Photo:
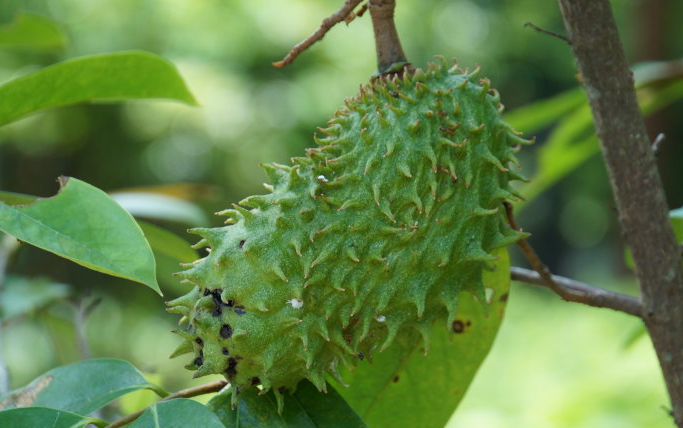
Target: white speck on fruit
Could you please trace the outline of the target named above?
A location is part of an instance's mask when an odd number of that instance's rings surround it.
[[[327,183],[329,180],[323,175],[319,175],[318,177],[317,175],[317,180],[321,181],[322,182]]]
[[[291,305],[293,308],[298,309],[302,308],[304,304],[303,301],[295,298],[291,299],[286,302]]]
[[[386,317],[383,315],[379,315],[381,316],[376,317],[376,321],[380,322],[384,322],[386,321]]]

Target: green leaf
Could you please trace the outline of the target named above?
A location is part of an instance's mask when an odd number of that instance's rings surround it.
[[[65,36],[60,27],[55,21],[43,16],[27,13],[19,13],[11,23],[0,27],[0,48],[16,48],[41,51],[62,49],[65,45],[66,40]]]
[[[56,300],[66,298],[70,293],[69,287],[65,284],[57,283],[45,278],[27,278],[15,276],[7,276],[3,284],[0,302],[0,320],[5,320],[14,317],[24,315],[49,304]]]
[[[142,389],[152,389],[162,395],[166,394],[156,386],[149,383],[136,368],[126,361],[115,359],[91,359],[55,368],[41,375],[25,387],[11,392],[0,398],[0,410],[28,406],[48,407],[80,414],[89,414],[112,402],[126,393]]]
[[[395,344],[375,356],[371,365],[359,365],[356,370],[346,376],[350,387],[339,391],[370,427],[379,428],[383,427],[402,428],[438,428],[444,426],[463,397],[477,370],[490,350],[503,317],[509,290],[509,259],[506,248],[496,252],[500,257],[495,272],[484,272],[484,283],[489,289],[490,304],[481,304],[469,293],[461,292],[457,318],[447,330],[442,323],[437,323],[432,330],[431,346],[428,355],[422,355],[419,338],[407,334],[397,338]],[[407,357],[401,358],[406,349],[410,352]]]
[[[225,428],[217,416],[203,405],[192,400],[188,399],[174,399],[172,400],[159,402],[144,412],[141,417],[128,426],[131,428],[188,428],[192,427],[201,428]]]
[[[12,192],[0,191],[0,201],[8,205],[23,205],[33,203],[37,198],[36,196],[17,193]]]
[[[79,428],[87,426],[89,424],[93,424],[99,427],[103,427],[107,424],[100,419],[83,416],[66,411],[42,407],[27,407],[0,411],[0,426],[4,428]]]
[[[504,115],[504,119],[516,129],[523,132],[528,135],[535,133],[550,125],[579,107],[586,104],[586,100],[583,89],[578,87],[563,92],[555,96],[532,103],[518,108]]]
[[[205,226],[209,223],[204,211],[195,204],[189,201],[176,197],[158,193],[146,192],[112,192],[111,197],[134,216],[162,220],[168,220],[182,223],[193,226]]]
[[[193,262],[199,258],[197,252],[193,250],[188,242],[176,235],[166,230],[149,223],[142,221],[137,221],[143,232],[153,251],[167,256],[178,262],[185,263]]]
[[[259,428],[263,427],[274,428],[368,428],[365,424],[337,392],[334,388],[328,387],[328,393],[321,393],[308,381],[303,381],[298,384],[295,394],[285,396],[282,414],[278,414],[277,401],[272,391],[265,395],[259,395],[257,390],[251,389],[240,393],[236,411],[231,409],[231,402],[233,390],[229,389],[223,391],[212,398],[207,405],[219,418],[226,428]]]
[[[155,277],[155,261],[150,247],[145,239],[142,231],[133,218],[104,192],[82,181],[72,178],[60,177],[61,190],[55,197],[40,199],[30,205],[12,206],[0,202],[0,230],[30,244],[54,253],[91,269],[111,275],[136,281],[146,285],[161,294]]]
[[[131,51],[89,56],[68,60],[8,82],[0,87],[0,125],[7,123],[29,114],[45,109],[88,101],[118,101],[127,99],[158,98],[174,99],[192,105],[196,105],[196,101],[173,65],[161,57],[143,51]]]

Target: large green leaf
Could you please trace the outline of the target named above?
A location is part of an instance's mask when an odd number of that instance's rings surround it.
[[[226,428],[259,428],[263,427],[274,428],[367,428],[360,418],[334,389],[328,386],[328,393],[320,393],[309,381],[303,381],[298,384],[296,394],[284,396],[284,406],[281,415],[278,411],[276,399],[272,391],[265,395],[258,395],[258,391],[253,389],[242,392],[236,410],[232,410],[231,402],[233,390],[226,390],[213,397],[207,405],[219,418]]]
[[[0,27],[0,48],[17,48],[35,50],[53,50],[63,48],[66,40],[64,34],[58,24],[52,20],[43,16],[27,13],[19,13],[11,23]]]
[[[438,428],[444,426],[463,397],[477,370],[490,350],[503,316],[509,290],[509,260],[506,248],[496,252],[500,258],[495,271],[484,273],[484,283],[488,288],[489,303],[482,304],[468,293],[461,292],[457,318],[447,330],[442,323],[437,323],[432,330],[431,346],[428,354],[423,356],[421,342],[410,335],[398,336],[394,345],[374,356],[372,365],[359,365],[356,370],[346,376],[350,387],[339,391],[371,428]]]
[[[25,387],[0,397],[0,409],[8,409],[18,407],[36,406],[48,407],[80,414],[89,414],[103,407],[126,393],[142,389],[150,389],[162,394],[166,394],[156,386],[149,383],[136,368],[126,361],[115,359],[92,359],[58,367],[47,372],[37,378]]]
[[[530,135],[535,133],[550,125],[558,120],[586,103],[586,99],[582,88],[578,87],[563,92],[547,99],[544,99],[518,108],[504,115],[504,119],[516,129]]]
[[[201,404],[189,399],[173,399],[175,400],[163,401],[158,403],[146,410],[141,417],[128,426],[130,428],[226,428],[214,413]],[[263,428],[270,428],[264,425]]]
[[[155,277],[155,260],[149,245],[145,239],[142,231],[133,218],[104,192],[82,181],[72,178],[60,177],[60,183],[62,187],[57,195],[51,198],[40,199],[29,205],[10,205],[0,202],[0,230],[21,240],[66,258],[91,269],[142,283],[161,294]]]
[[[0,427],[5,428],[80,428],[92,424],[101,427],[106,426],[106,423],[98,419],[84,416],[60,410],[42,407],[30,407],[26,408],[22,408],[0,411]]]
[[[161,57],[143,51],[130,51],[84,57],[68,60],[8,82],[0,87],[0,125],[7,123],[34,112],[50,108],[94,100],[113,101],[129,99],[154,98],[172,99],[194,105],[196,101],[173,65]]]
[[[67,285],[55,282],[45,278],[29,278],[14,276],[7,276],[2,286],[2,291],[0,301],[0,320],[5,320],[13,317],[20,316],[47,305],[55,300],[62,299],[68,296],[70,291]]]

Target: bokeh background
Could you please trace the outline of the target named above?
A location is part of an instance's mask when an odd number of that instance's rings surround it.
[[[185,232],[188,226],[221,224],[212,213],[261,190],[265,175],[256,164],[273,161],[283,163],[313,144],[312,133],[376,70],[370,16],[336,28],[289,67],[280,70],[270,66],[342,4],[340,0],[0,0],[0,24],[9,22],[20,12],[33,12],[56,20],[65,34],[65,46],[55,50],[0,49],[0,83],[70,57],[140,48],[165,56],[177,66],[201,106],[196,108],[162,100],[80,105],[37,114],[0,129],[0,189],[43,196],[54,194],[58,175],[74,176],[109,192],[142,187],[175,195],[202,208],[191,223],[155,221],[193,243],[195,238]],[[593,428],[672,427],[665,410],[667,399],[652,347],[634,318],[622,314],[565,303],[543,289],[515,283],[509,303],[508,314],[493,349],[450,424],[449,428],[558,427]],[[147,288],[86,270],[57,257],[24,245],[10,261],[9,273],[68,285],[70,299],[3,321],[2,357],[10,369],[12,387],[19,387],[49,368],[81,359],[86,354],[127,359],[171,391],[203,380],[191,381],[182,361],[166,358],[180,341],[171,333],[177,318],[164,312],[164,301]],[[561,18],[554,2],[490,0],[399,0],[396,20],[408,56],[415,65],[423,65],[437,54],[457,58],[463,67],[480,66],[500,92],[508,111],[578,86],[570,48],[560,40],[522,26],[526,21],[563,34]],[[533,235],[531,241],[553,272],[624,292],[638,293],[625,259],[603,163],[596,155],[523,208],[517,220]],[[613,5],[629,58],[633,62],[672,60],[683,57],[683,36],[680,31],[683,3],[678,0],[614,0]],[[677,102],[647,119],[651,134],[665,133],[667,138],[658,157],[671,209],[683,206],[682,102]],[[176,262],[159,255],[159,279],[167,300],[186,291],[170,274],[179,269]],[[536,153],[548,131],[537,133],[538,143],[522,155],[527,175],[533,177]],[[152,397],[136,392],[119,405],[133,411]],[[73,322],[92,302],[98,302],[85,321]],[[518,254],[514,254],[517,265],[525,265]]]

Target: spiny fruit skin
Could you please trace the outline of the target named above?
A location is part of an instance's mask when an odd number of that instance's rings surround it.
[[[326,136],[316,141],[320,147],[308,149],[305,157],[292,158],[292,166],[274,164],[262,165],[270,179],[269,194],[252,196],[218,214],[228,216],[227,227],[194,229],[210,252],[179,275],[195,289],[170,303],[169,311],[183,314],[179,334],[186,339],[173,356],[194,352],[194,361],[187,367],[196,371],[195,377],[222,372],[237,390],[258,384],[275,391],[279,400],[284,389],[293,390],[304,377],[324,391],[326,373],[338,379],[337,365],[353,363],[387,347],[398,333],[419,331],[428,349],[430,328],[437,319],[450,325],[455,317],[459,292],[467,291],[484,300],[481,272],[496,262],[491,250],[513,244],[522,235],[508,226],[501,210],[502,201],[519,199],[509,182],[522,177],[510,168],[517,165],[514,153],[524,141],[501,119],[499,97],[486,79],[477,80],[477,73],[461,74],[442,63],[400,78],[378,78],[366,86],[319,131]]]

